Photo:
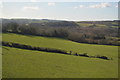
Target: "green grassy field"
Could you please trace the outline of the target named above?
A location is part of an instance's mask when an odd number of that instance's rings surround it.
[[[90,24],[88,23],[89,24],[83,23],[75,22],[80,26],[84,27],[88,27],[92,25],[94,24]]]
[[[79,26],[86,27],[92,26],[94,24],[86,23],[80,23],[76,22]],[[107,26],[108,25],[100,24],[96,24],[95,23],[96,27],[106,28]],[[115,26],[113,27],[117,27],[119,26]]]
[[[2,77],[2,46],[0,44],[0,80]],[[0,32],[0,42],[2,39],[2,34]]]
[[[3,77],[6,78],[20,78],[20,77],[24,78],[28,77],[35,78],[59,78],[63,77],[64,78],[113,78],[118,77],[118,47],[116,46],[99,45],[87,44],[78,43],[62,39],[58,38],[41,37],[35,36],[29,36],[14,34],[9,34],[11,33],[7,34],[3,34],[3,41],[13,42],[18,43],[25,44],[29,45],[36,46],[44,47],[61,49],[69,51],[72,50],[70,51],[81,53],[88,53],[88,55],[104,55],[113,58],[113,60],[106,60],[94,58],[79,57],[77,56],[67,55],[55,53],[51,53],[38,51],[25,50],[14,48],[7,47],[3,47]]]
[[[0,45],[0,80],[2,77],[2,49]]]

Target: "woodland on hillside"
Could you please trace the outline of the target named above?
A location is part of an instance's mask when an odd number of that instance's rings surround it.
[[[44,36],[47,37],[55,37],[62,38],[77,42],[82,43],[96,44],[109,45],[116,45],[116,46],[120,45],[120,39],[118,33],[119,28],[118,21],[81,21],[77,22],[73,21],[67,21],[51,20],[33,20],[25,19],[27,20],[7,19],[3,19],[2,24],[2,32],[5,33],[14,33],[28,35]]]

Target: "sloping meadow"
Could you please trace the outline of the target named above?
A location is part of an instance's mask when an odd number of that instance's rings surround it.
[[[106,60],[94,58],[80,57],[67,55],[59,54],[48,52],[35,51],[27,50],[20,49],[7,47],[3,46],[3,70],[3,77],[6,78],[21,78],[19,77],[26,78],[67,78],[109,78],[107,77],[113,78],[117,78],[118,76],[118,47],[116,46],[99,45],[87,44],[78,43],[63,39],[58,38],[42,37],[34,36],[30,36],[14,34],[8,33],[10,34],[3,34],[3,41],[11,42],[16,43],[28,45],[51,48],[60,49],[68,51],[72,51],[72,53],[76,53],[74,52],[81,53],[86,53],[89,55],[102,55],[107,56],[112,58],[114,60]]]

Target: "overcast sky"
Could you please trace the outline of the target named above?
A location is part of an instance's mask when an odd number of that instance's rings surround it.
[[[8,1],[6,0],[5,0],[6,2],[1,3],[0,4],[0,8],[1,8],[0,12],[3,14],[0,14],[1,17],[4,18],[24,18],[41,19],[48,19],[65,20],[77,21],[92,20],[109,20],[118,19],[118,2],[37,2],[37,0],[32,0],[28,2],[16,2],[13,0],[12,1],[14,2],[7,2]]]

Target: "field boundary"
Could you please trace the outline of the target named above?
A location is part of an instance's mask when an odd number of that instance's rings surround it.
[[[77,52],[73,54],[73,51],[69,51],[58,49],[52,48],[38,47],[27,45],[17,43],[9,42],[2,41],[1,44],[2,42],[2,46],[12,47],[17,48],[29,50],[34,50],[39,51],[50,52],[63,54],[70,55],[79,56],[91,58],[97,58],[107,60],[112,60],[112,58],[108,58],[107,56],[99,56],[101,55],[93,56],[89,56],[87,53],[79,54]]]

